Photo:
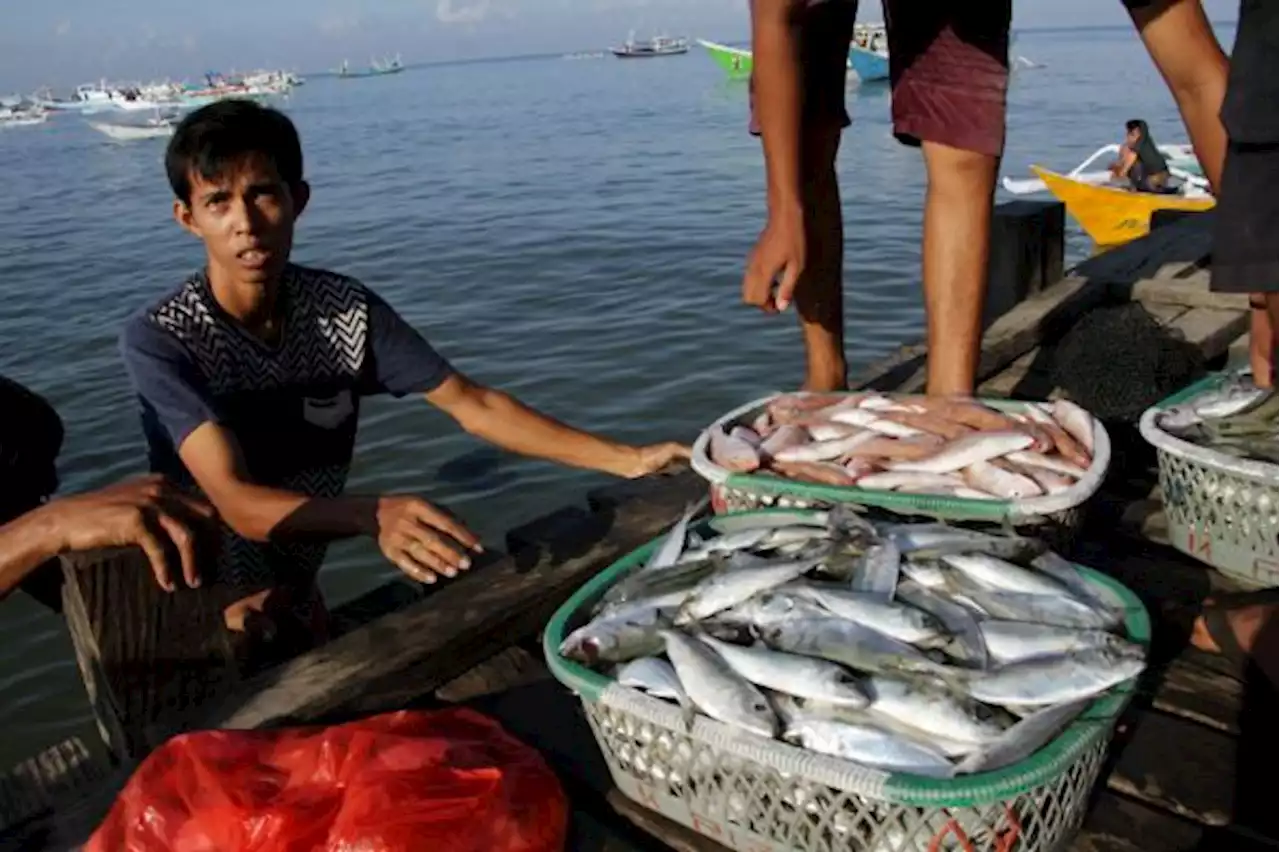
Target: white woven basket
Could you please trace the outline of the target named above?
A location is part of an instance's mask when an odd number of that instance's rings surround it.
[[[1157,450],[1160,491],[1171,545],[1248,586],[1261,588],[1278,586],[1277,540],[1280,535],[1280,468],[1273,464],[1241,459],[1178,439],[1156,425],[1159,413],[1211,385],[1217,377],[1210,377],[1144,412],[1139,424],[1141,436]]]

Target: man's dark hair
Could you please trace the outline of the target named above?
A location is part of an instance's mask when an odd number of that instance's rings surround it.
[[[1126,122],[1125,127],[1128,132],[1139,130],[1142,128],[1143,122],[1137,119],[1131,119]]]
[[[282,179],[292,187],[302,183],[303,159],[299,137],[291,120],[279,111],[246,99],[223,99],[193,111],[180,122],[166,149],[165,165],[169,183],[178,199],[189,204],[191,191],[190,176],[193,172],[206,180],[214,180],[239,164],[248,156],[259,155],[269,159]]]

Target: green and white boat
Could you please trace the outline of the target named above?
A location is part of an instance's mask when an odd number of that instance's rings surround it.
[[[749,78],[752,68],[752,55],[750,51],[745,49],[721,44],[702,39],[697,39],[697,43],[708,51],[713,60],[723,69],[730,78]]]

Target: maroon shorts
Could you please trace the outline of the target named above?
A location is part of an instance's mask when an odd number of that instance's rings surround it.
[[[998,157],[1004,146],[1011,0],[881,0],[888,34],[894,133],[901,142],[913,145],[928,141]],[[803,120],[807,126],[848,126],[850,120],[845,105],[847,64],[858,0],[823,0],[800,11],[799,36],[802,60]],[[752,86],[750,132],[759,134]]]

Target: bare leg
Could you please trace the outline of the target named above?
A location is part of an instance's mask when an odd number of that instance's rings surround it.
[[[922,144],[928,178],[923,231],[923,276],[927,323],[928,369],[928,393],[935,395],[972,395],[981,343],[981,322],[985,299],[994,188],[999,159],[925,140]]]
[[[1270,388],[1275,386],[1277,362],[1277,292],[1252,294],[1250,300],[1251,307],[1250,340],[1250,366],[1255,383],[1260,387]]]
[[[843,251],[844,237],[841,204],[835,165],[842,130],[838,127],[810,133],[804,141],[803,160],[807,239],[807,264],[795,292],[795,303],[800,320],[806,353],[806,378],[803,389],[810,391],[833,391],[847,388],[847,367],[844,350],[843,277]]]
[[[1229,74],[1229,62],[1213,32],[1199,0],[1168,0],[1133,12],[1133,19],[1152,58],[1171,90],[1205,174],[1215,192],[1220,189],[1228,141],[1228,137],[1219,115],[1225,96]],[[1250,365],[1255,382],[1262,387],[1273,387],[1275,382],[1276,344],[1275,293],[1253,295],[1250,329]]]

